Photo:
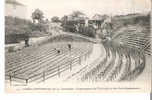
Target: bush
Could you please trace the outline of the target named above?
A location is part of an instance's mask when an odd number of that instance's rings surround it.
[[[83,31],[82,34],[87,36],[92,37],[94,38],[95,36],[95,29],[91,26],[87,26],[89,27],[83,27]]]
[[[72,32],[76,32],[76,27],[75,26],[76,22],[74,21],[67,21],[66,23],[62,23],[62,25],[61,25],[64,29],[64,31]]]

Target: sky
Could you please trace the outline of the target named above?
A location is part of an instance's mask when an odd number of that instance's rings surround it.
[[[104,15],[102,14],[115,15],[124,15],[130,13],[136,12],[137,13],[143,13],[150,11],[151,7],[151,0],[16,0],[23,4],[27,6],[27,17],[29,18],[31,17],[31,13],[37,8],[38,8],[44,12],[44,16],[49,19],[54,16],[63,17],[61,16],[68,15],[74,11],[78,10],[83,12],[84,13],[89,17],[91,18],[95,13],[99,14]]]

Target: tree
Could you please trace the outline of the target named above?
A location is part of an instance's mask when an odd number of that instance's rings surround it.
[[[61,19],[62,24],[63,23],[66,23],[68,19],[68,16],[64,15]]]
[[[61,25],[63,28],[65,32],[66,30],[66,26],[68,18],[68,16],[64,15],[61,19]]]
[[[36,19],[38,22],[39,23],[43,20],[44,16],[43,12],[41,10],[37,9],[32,13],[32,19],[34,24]]]
[[[62,26],[66,25],[68,18],[68,16],[64,15],[61,19],[61,24],[62,22],[61,26]]]
[[[59,17],[55,16],[51,18],[51,21],[54,22],[60,22]]]
[[[83,12],[79,11],[73,11],[71,15],[73,18],[78,17],[82,16],[80,15],[84,16],[85,14]]]

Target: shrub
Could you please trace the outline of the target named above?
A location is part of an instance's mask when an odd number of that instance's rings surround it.
[[[67,21],[66,23],[62,23],[62,25],[61,25],[64,29],[65,31],[72,32],[76,32],[76,27],[75,26],[76,22],[74,21]]]
[[[84,27],[83,31],[83,35],[90,36],[88,37],[93,37],[94,39],[95,35],[95,29],[91,26],[87,26],[89,27]]]

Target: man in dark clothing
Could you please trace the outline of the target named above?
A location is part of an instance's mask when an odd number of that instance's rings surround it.
[[[60,54],[60,50],[57,50],[57,53]]]
[[[29,37],[27,37],[23,40],[25,40],[25,47],[29,47]]]
[[[68,48],[70,52],[71,50],[71,44],[68,44]]]

